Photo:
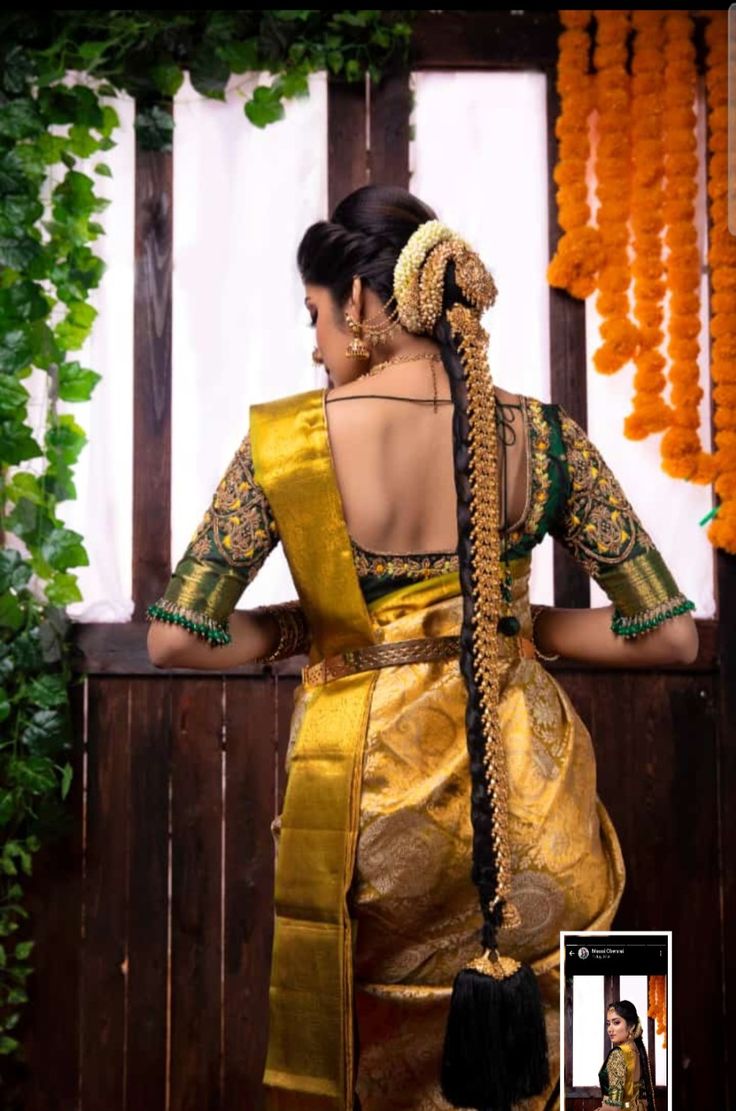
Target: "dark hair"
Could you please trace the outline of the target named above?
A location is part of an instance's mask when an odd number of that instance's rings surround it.
[[[328,288],[337,306],[342,306],[349,296],[354,276],[358,276],[384,303],[392,297],[394,267],[405,244],[421,224],[437,218],[434,211],[411,193],[399,187],[366,185],[346,196],[336,207],[329,221],[319,221],[308,228],[298,247],[297,263],[303,282]]]
[[[466,722],[472,784],[471,815],[473,830],[473,862],[471,878],[478,887],[484,918],[481,941],[484,948],[496,948],[495,932],[501,925],[503,902],[487,910],[497,891],[497,865],[493,850],[493,810],[485,778],[484,757],[485,741],[479,691],[473,673],[473,584],[471,562],[471,489],[467,472],[469,427],[466,385],[463,365],[444,311],[456,304],[470,305],[456,283],[454,262],[450,259],[446,270],[442,308],[434,334],[449,378],[454,403],[453,428],[455,479],[457,493],[459,574],[464,598],[460,664],[468,691]],[[308,227],[297,250],[297,264],[303,282],[328,288],[338,308],[347,300],[356,275],[386,304],[393,298],[393,273],[399,255],[413,233],[425,222],[439,218],[431,207],[403,188],[368,184],[349,194],[336,206],[329,221],[320,221]]]
[[[338,203],[330,219],[316,222],[307,229],[297,249],[297,264],[302,282],[328,288],[337,310],[348,300],[355,275],[386,304],[393,300],[393,273],[400,254],[413,233],[424,223],[438,218],[434,210],[412,193],[400,187],[368,184],[355,190]],[[457,351],[444,316],[444,310],[457,303],[470,305],[454,280],[454,263],[450,262],[447,268],[442,312],[433,338],[438,342],[446,369],[451,376],[462,369]]]
[[[651,1074],[648,1056],[643,1039],[643,1033],[633,1040],[639,1052],[641,1067],[641,1074],[644,1079],[650,1111],[656,1111],[653,1079]],[[635,1026],[640,1020],[635,1005],[628,1000],[620,1000],[609,1003],[607,1010],[612,1009],[631,1026]]]

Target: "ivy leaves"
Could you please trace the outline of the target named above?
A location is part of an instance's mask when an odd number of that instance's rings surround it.
[[[223,101],[232,74],[258,73],[272,78],[258,84],[244,103],[244,114],[255,127],[263,128],[284,118],[286,101],[308,95],[310,73],[326,71],[351,83],[362,80],[366,71],[377,84],[387,69],[407,64],[415,11],[381,10],[227,10],[210,11],[72,10],[49,12],[43,22],[30,26],[23,12],[12,12],[4,18],[6,91],[19,98],[8,103],[6,119],[0,119],[0,132],[18,139],[44,133],[46,121],[61,122],[74,114],[79,129],[73,137],[80,158],[89,150],[85,129],[98,127],[99,104],[93,90],[83,85],[69,87],[57,84],[68,70],[80,71],[96,82],[99,97],[124,92],[137,100],[136,133],[142,149],[170,151],[174,127],[168,105],[181,87],[187,71],[193,88],[203,96]],[[33,71],[40,87],[39,106],[18,97]],[[46,96],[57,101],[58,121],[49,112]],[[54,137],[44,139],[49,156],[55,153]]]

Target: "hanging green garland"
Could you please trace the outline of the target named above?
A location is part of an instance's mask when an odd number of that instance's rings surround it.
[[[76,169],[77,161],[112,150],[119,116],[102,98],[126,93],[135,99],[137,142],[146,150],[171,151],[173,121],[169,107],[188,70],[193,87],[204,96],[223,101],[231,74],[270,73],[271,82],[257,86],[243,108],[249,122],[262,128],[285,117],[284,100],[308,95],[308,74],[325,70],[350,82],[363,80],[366,71],[377,84],[387,69],[406,68],[414,13],[407,11],[90,11],[10,12],[0,17],[0,528],[0,976],[0,1056],[20,1051],[18,1032],[34,940],[13,940],[27,915],[22,878],[32,875],[32,856],[45,843],[70,829],[72,819],[66,801],[73,773],[68,757],[74,743],[69,694],[73,682],[71,628],[64,606],[83,599],[73,569],[89,563],[81,534],[65,527],[55,513],[59,502],[77,497],[72,472],[87,438],[73,416],[57,412],[57,402],[88,401],[101,376],[69,356],[88,338],[97,313],[88,301],[106,267],[89,246],[104,232],[96,217],[110,203],[96,195],[94,179]],[[28,415],[29,390],[22,384],[36,368],[47,373],[47,416],[42,438],[35,433]],[[12,468],[35,459],[37,474]],[[81,74],[78,85],[62,84],[69,71]],[[97,175],[112,176],[102,160],[93,167]]]

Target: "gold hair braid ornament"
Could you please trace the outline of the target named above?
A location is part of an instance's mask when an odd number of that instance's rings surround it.
[[[498,713],[499,679],[497,624],[501,609],[499,514],[495,396],[487,358],[488,333],[482,327],[477,312],[458,304],[448,311],[447,317],[465,368],[468,398],[469,434],[469,476],[473,501],[471,537],[473,576],[476,599],[473,635],[476,678],[479,687],[486,743],[484,761],[488,793],[493,805],[493,843],[497,869],[496,894],[488,908],[491,912],[499,902],[504,901],[502,926],[521,925],[521,918],[515,905],[505,901],[511,882],[508,842],[508,781]]]
[[[506,898],[511,879],[508,856],[508,787],[497,706],[499,698],[497,623],[501,608],[499,520],[495,395],[487,354],[489,336],[480,323],[480,314],[494,304],[498,289],[487,269],[468,243],[437,219],[422,224],[405,245],[394,269],[394,293],[401,325],[415,334],[433,334],[442,312],[446,267],[451,258],[455,263],[455,281],[474,309],[457,304],[446,313],[465,369],[470,427],[469,444],[469,477],[473,500],[472,557],[477,604],[474,622],[474,653],[487,742],[484,760],[488,793],[493,805],[493,842],[497,868],[497,889],[489,911]],[[520,926],[522,922],[516,905],[506,902],[503,911],[502,926]],[[490,975],[496,967],[485,955],[478,959]]]
[[[482,313],[496,301],[497,289],[492,277],[477,254],[466,241],[437,219],[423,223],[410,238],[401,253],[394,269],[393,293],[398,311],[398,320],[406,330],[415,334],[433,333],[441,314],[446,266],[451,257],[455,263],[457,284],[467,299]]]
[[[545,1091],[550,1083],[546,1025],[537,976],[530,965],[499,953],[496,934],[500,927],[518,927],[521,921],[517,906],[508,901],[511,879],[508,827],[508,775],[498,708],[500,693],[498,637],[503,599],[499,509],[496,393],[488,364],[488,336],[479,317],[496,300],[496,283],[468,244],[438,220],[431,220],[419,227],[399,256],[394,273],[394,292],[402,325],[411,332],[435,334],[443,310],[463,371],[460,378],[454,366],[448,367],[457,419],[454,430],[457,470],[458,447],[465,453],[463,511],[458,513],[462,547],[469,543],[469,558],[460,571],[464,597],[463,641],[471,643],[461,653],[461,668],[468,679],[468,749],[474,773],[480,761],[490,820],[490,860],[478,860],[475,802],[471,814],[474,830],[474,877],[483,905],[482,955],[458,970],[452,988],[440,1072],[440,1086],[446,1100],[457,1108],[502,1109]],[[445,309],[447,266],[454,262],[455,281],[465,301]],[[478,784],[471,785],[471,800]]]
[[[494,280],[468,244],[439,221],[427,221],[413,234],[399,257],[394,272],[394,293],[401,323],[410,333],[435,335],[446,299],[446,269],[452,260],[456,283],[468,305],[457,302],[443,311],[462,366],[462,383],[453,368],[449,368],[459,433],[467,463],[462,467],[468,490],[463,493],[462,540],[469,539],[469,559],[461,568],[464,608],[462,641],[472,641],[471,653],[461,652],[461,665],[469,696],[466,720],[471,767],[475,768],[482,755],[484,788],[490,812],[492,849],[489,860],[476,860],[478,830],[473,803],[473,876],[483,899],[482,955],[466,963],[455,975],[447,1021],[439,1080],[444,1098],[456,1108],[506,1108],[547,1090],[550,1080],[546,1026],[537,977],[529,965],[498,952],[496,930],[522,924],[518,908],[508,900],[512,880],[508,828],[509,786],[498,707],[500,695],[498,635],[501,630],[502,579],[495,391],[488,361],[488,334],[480,324],[481,313],[493,304],[497,292]]]

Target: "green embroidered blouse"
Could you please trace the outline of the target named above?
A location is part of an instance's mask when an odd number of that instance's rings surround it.
[[[527,554],[550,533],[602,588],[615,607],[611,627],[614,633],[628,637],[637,636],[696,605],[683,594],[605,460],[579,424],[561,406],[521,394],[528,433],[527,507],[519,527],[505,533],[504,560]],[[147,619],[175,622],[215,644],[229,642],[228,620],[239,599],[279,540],[276,522],[254,471],[248,433],[237,449],[162,596],[147,608]],[[445,551],[407,555],[372,552],[351,540],[357,574],[367,602],[404,584],[458,568],[458,553]]]
[[[633,1105],[633,1100],[637,1101],[637,1106],[646,1100],[646,1089],[643,1077],[636,1081],[631,1076],[627,1077],[627,1055],[620,1046],[614,1046],[610,1051],[603,1066],[599,1071],[599,1082],[601,1089],[603,1107],[625,1108]],[[633,1067],[631,1055],[629,1051],[629,1070]],[[631,1100],[627,1097],[631,1094]],[[637,1052],[634,1048],[633,1053]]]

